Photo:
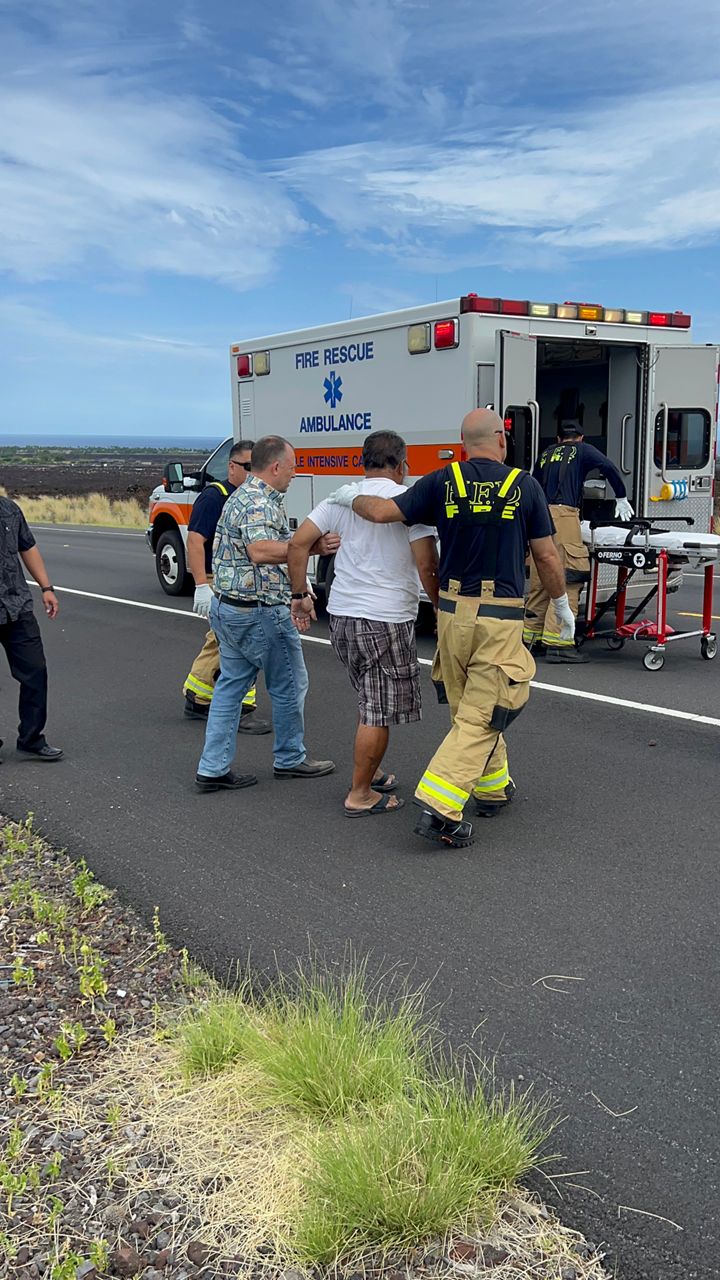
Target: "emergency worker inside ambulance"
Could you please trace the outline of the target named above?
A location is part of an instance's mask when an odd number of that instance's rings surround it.
[[[407,492],[389,499],[359,494],[359,485],[345,485],[331,497],[371,522],[435,525],[440,539],[438,642],[441,673],[450,706],[452,726],[416,787],[415,800],[421,810],[414,832],[435,843],[458,848],[472,844],[472,823],[464,818],[464,808],[472,797],[477,816],[494,816],[508,806],[514,793],[503,732],[525,705],[536,664],[522,642],[526,553],[528,544],[541,581],[553,603],[558,633],[572,641],[574,621],[565,590],[564,572],[553,539],[553,522],[540,486],[528,473],[505,465],[507,442],[503,421],[492,410],[478,409],[464,417],[461,433],[468,461],[455,462],[418,480]]]
[[[619,469],[598,449],[584,442],[581,424],[576,418],[561,422],[556,444],[545,449],[538,459],[533,472],[547,499],[556,530],[555,540],[566,575],[567,591],[573,615],[577,619],[581,591],[589,576],[589,557],[581,535],[580,514],[585,480],[590,473],[596,470],[611,483],[616,496],[615,515],[617,519],[630,520],[634,513]],[[575,647],[574,639],[564,639],[558,632],[550,599],[535,566],[531,561],[529,593],[526,606],[523,641],[536,655],[544,650],[548,663],[586,663],[590,658]]]

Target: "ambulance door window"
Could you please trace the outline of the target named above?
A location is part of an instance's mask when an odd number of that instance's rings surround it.
[[[223,483],[227,480],[230,449],[233,443],[233,439],[227,439],[215,452],[208,461],[205,467],[204,478],[206,484],[215,481]]]
[[[506,406],[504,416],[507,444],[506,464],[511,466],[520,467],[526,470],[531,470],[534,463],[532,456],[532,415],[529,405]]]
[[[663,442],[665,429],[664,414],[662,410],[656,415],[654,438],[654,462],[657,467],[663,467],[667,470],[694,470],[706,467],[710,457],[711,433],[711,416],[706,410],[667,408],[667,436],[666,455],[663,461]]]

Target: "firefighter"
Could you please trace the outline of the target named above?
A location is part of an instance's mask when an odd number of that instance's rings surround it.
[[[589,576],[589,557],[582,538],[579,513],[585,480],[590,472],[597,470],[610,482],[616,495],[615,517],[628,521],[634,515],[620,471],[604,454],[584,441],[580,423],[574,419],[561,423],[556,445],[545,449],[538,460],[533,473],[545,493],[556,529],[555,541],[565,570],[568,596],[573,614],[577,619],[581,589]],[[530,565],[530,587],[526,606],[523,640],[531,650],[544,646],[546,661],[550,663],[586,663],[590,658],[575,647],[574,639],[563,639],[559,636],[549,598],[535,567]]]
[[[230,449],[227,483],[214,481],[204,487],[193,506],[188,527],[188,566],[196,584],[193,605],[194,612],[207,619],[213,597],[212,584],[212,549],[218,521],[227,497],[248,478],[253,441],[239,441]],[[197,656],[183,686],[185,697],[184,713],[187,718],[207,720],[209,709],[220,668],[219,649],[213,629],[207,632],[204,644]],[[254,683],[243,700],[239,732],[255,735],[269,734],[271,723],[255,715],[256,689]]]
[[[438,628],[439,669],[432,674],[443,679],[453,724],[418,783],[414,797],[421,810],[414,832],[436,843],[460,848],[472,844],[472,825],[462,814],[471,796],[478,816],[495,816],[510,804],[513,793],[503,732],[525,705],[536,664],[522,642],[526,550],[528,545],[557,616],[557,628],[564,637],[573,637],[574,619],[568,603],[562,566],[553,541],[553,524],[542,489],[530,475],[504,464],[507,445],[503,422],[492,410],[477,409],[466,416],[461,427],[467,459],[421,478],[412,488],[392,499],[358,495],[358,486],[346,485],[332,497],[370,521],[435,524],[441,541]]]

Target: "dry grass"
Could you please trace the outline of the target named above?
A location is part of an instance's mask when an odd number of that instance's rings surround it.
[[[102,526],[109,526],[130,529],[145,529],[147,525],[147,513],[144,507],[134,499],[111,499],[98,493],[84,495],[29,497],[20,496],[16,499],[29,523],[64,524]],[[6,490],[0,487],[0,495],[7,496]]]

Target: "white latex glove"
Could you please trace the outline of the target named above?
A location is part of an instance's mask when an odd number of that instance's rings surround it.
[[[633,518],[634,512],[632,505],[626,497],[616,499],[615,506],[615,518],[628,522]]]
[[[354,499],[360,495],[360,485],[356,482],[352,482],[341,486],[330,495],[327,500],[329,502],[351,508]]]
[[[567,592],[560,597],[551,599],[559,626],[559,639],[562,641],[569,641],[574,639],[575,631],[575,619],[570,607]]]
[[[209,616],[211,604],[214,597],[214,593],[209,585],[203,584],[195,588],[193,604],[193,611],[200,616],[207,619]]]

